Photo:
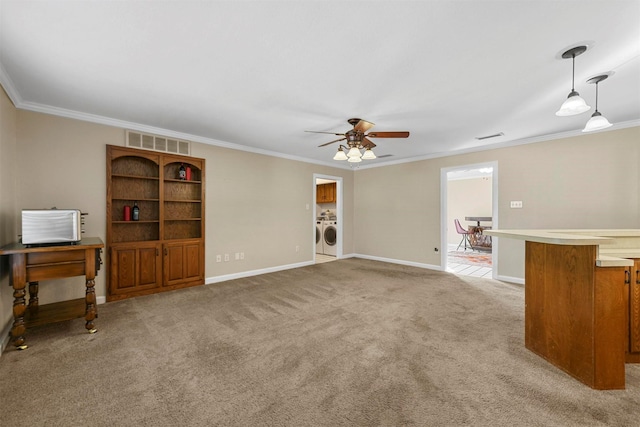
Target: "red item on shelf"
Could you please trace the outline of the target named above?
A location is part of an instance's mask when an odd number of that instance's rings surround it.
[[[190,167],[188,166],[187,165],[186,172],[186,180],[191,180],[192,171]]]
[[[131,207],[129,206],[124,206],[123,215],[124,221],[131,221]]]

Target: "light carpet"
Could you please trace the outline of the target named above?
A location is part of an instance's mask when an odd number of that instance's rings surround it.
[[[637,426],[640,419],[640,366],[627,364],[627,390],[594,391],[523,348],[523,287],[490,280],[457,276],[448,273],[360,259],[345,259],[296,269],[100,305],[97,335],[85,334],[82,319],[30,329],[27,351],[7,350],[0,359],[0,424],[10,426],[483,426]]]

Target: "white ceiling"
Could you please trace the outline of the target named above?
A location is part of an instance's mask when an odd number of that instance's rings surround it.
[[[599,111],[618,128],[640,125],[640,1],[599,0],[595,1],[236,1],[46,1],[0,0],[0,82],[18,108],[57,114],[202,142],[345,167],[347,163],[330,160],[338,146],[316,147],[337,137],[303,132],[307,130],[344,132],[350,129],[347,118],[358,117],[375,123],[374,131],[411,131],[409,139],[375,139],[377,155],[393,156],[361,163],[361,167],[479,150],[485,148],[524,143],[579,133],[594,110],[575,117],[558,117],[554,114],[571,90],[571,60],[559,59],[562,52],[579,44],[589,44],[588,51],[576,59],[576,90],[594,107],[596,86],[585,83],[589,77],[613,70],[614,75],[599,85]],[[501,132],[505,135],[482,142],[474,138]]]

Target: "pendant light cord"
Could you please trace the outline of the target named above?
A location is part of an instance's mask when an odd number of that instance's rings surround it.
[[[598,83],[600,82],[596,82],[596,97],[595,112],[593,113],[597,113],[598,111]]]
[[[573,53],[572,56],[572,92],[576,91],[575,90],[574,86],[575,76],[575,53]]]

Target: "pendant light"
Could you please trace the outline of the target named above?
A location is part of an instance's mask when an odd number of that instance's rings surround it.
[[[613,126],[598,110],[598,83],[608,78],[610,74],[602,74],[604,75],[599,75],[587,80],[587,83],[594,84],[596,85],[596,98],[595,111],[590,118],[582,132],[587,132],[599,130],[607,128]]]
[[[360,151],[357,147],[358,146],[351,146],[347,154],[348,159],[357,158],[363,157]]]
[[[343,150],[343,146],[341,145],[338,149],[338,150],[334,157],[332,158],[335,160],[347,160],[347,156],[344,152]]]
[[[587,105],[583,98],[582,99],[574,87],[575,73],[575,57],[580,55],[587,50],[587,46],[578,46],[568,50],[562,54],[562,58],[566,59],[571,58],[572,60],[572,88],[567,98],[560,108],[555,114],[558,116],[570,116],[580,114],[589,110],[591,107]]]
[[[376,156],[371,149],[372,148],[366,148],[365,152],[362,157],[362,159],[369,160],[376,159]]]

